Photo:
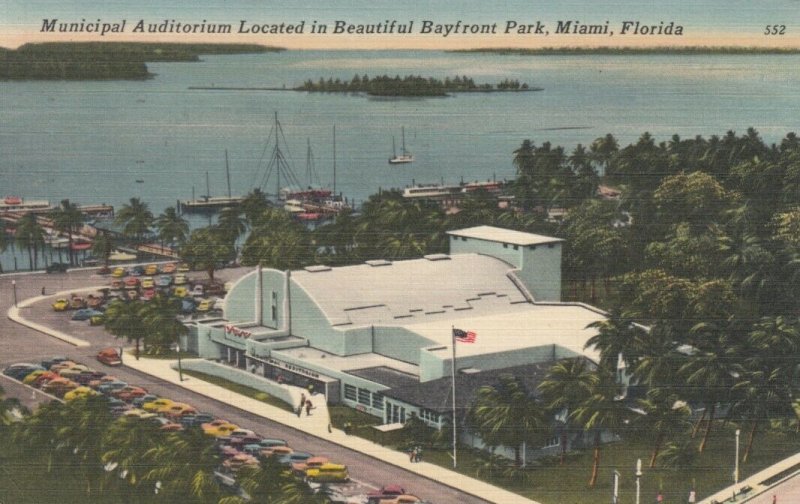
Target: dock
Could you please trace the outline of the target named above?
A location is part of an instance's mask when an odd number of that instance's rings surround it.
[[[226,207],[235,207],[240,205],[245,198],[241,196],[234,196],[230,197],[224,196],[214,196],[212,197],[206,197],[199,199],[186,200],[177,202],[179,213],[204,212],[211,212],[219,210]]]

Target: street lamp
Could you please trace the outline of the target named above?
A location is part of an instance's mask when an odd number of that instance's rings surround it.
[[[734,484],[738,486],[739,478],[739,449],[740,441],[739,443],[740,435],[740,428],[735,431],[735,440],[736,445],[735,454],[735,467],[733,477],[734,475]]]
[[[620,472],[615,469],[613,472],[614,477],[613,482],[613,487],[612,504],[618,504],[619,494],[619,479],[621,475]]]
[[[635,477],[636,475],[636,504],[640,504],[640,478],[642,475],[642,464],[641,459],[637,459],[636,470]]]
[[[17,296],[16,285],[16,281],[12,279],[11,283],[12,283],[13,296],[14,306],[17,307]]]
[[[183,375],[182,372],[181,357],[180,355],[181,351],[180,342],[176,345],[178,361],[179,381],[184,381]]]

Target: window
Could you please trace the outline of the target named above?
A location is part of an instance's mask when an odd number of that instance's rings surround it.
[[[465,242],[467,241],[467,238],[466,237],[462,237],[461,240]]]
[[[506,243],[504,243],[503,246],[503,248],[508,248],[508,244]]]
[[[277,292],[273,291],[271,297],[272,301],[271,306],[271,313],[272,319],[273,321],[277,321]]]
[[[425,409],[420,409],[420,418],[428,422],[435,423],[439,424],[439,415],[435,412],[431,410]]]
[[[555,244],[551,243],[549,245],[548,243],[548,248],[554,248]]]
[[[377,393],[373,393],[372,396],[372,407],[379,410],[383,410],[383,402],[384,398],[382,394]]]
[[[344,393],[345,399],[355,401],[357,396],[357,390],[355,386],[347,384],[345,384],[344,389]]]
[[[554,436],[544,441],[542,448],[554,447],[560,445],[560,437],[558,436]]]
[[[371,393],[368,389],[358,388],[358,403],[368,406],[371,404]]]
[[[531,245],[527,248],[529,248],[529,250],[535,250],[536,248],[536,246],[535,245]]]
[[[514,250],[518,250],[519,246],[518,248],[518,245],[514,245],[513,248]]]

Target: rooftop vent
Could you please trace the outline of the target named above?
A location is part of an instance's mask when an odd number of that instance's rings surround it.
[[[428,255],[423,256],[426,260],[432,261],[449,260],[451,259],[449,255],[445,254],[430,254]]]
[[[365,261],[365,263],[373,267],[383,266],[387,266],[393,264],[389,261],[384,259],[376,259],[374,260],[369,260]]]
[[[308,266],[304,268],[307,271],[311,273],[322,272],[331,270],[331,266],[321,265],[314,265],[312,266]]]

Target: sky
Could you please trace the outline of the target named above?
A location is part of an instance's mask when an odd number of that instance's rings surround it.
[[[485,1],[356,0],[297,1],[255,0],[146,0],[132,1],[110,0],[0,0],[0,47],[15,47],[27,42],[70,40],[213,42],[247,42],[294,48],[332,49],[341,48],[435,48],[448,49],[486,47],[621,46],[710,45],[800,46],[800,0],[681,0],[667,1],[617,0],[609,3],[591,0],[538,1],[534,0]],[[223,35],[193,34],[133,34],[132,29],[139,20],[157,24],[169,19],[184,24],[231,24],[233,33]],[[44,18],[69,23],[89,22],[116,23],[127,20],[124,32],[101,35],[86,33],[41,33]],[[331,34],[337,20],[351,25],[384,23],[388,20],[403,24],[414,22],[411,34]],[[437,25],[460,23],[496,25],[495,33],[453,34],[421,33],[425,20]],[[306,22],[302,34],[267,34],[237,33],[243,20],[247,26],[284,23],[294,25]],[[624,21],[637,21],[642,25],[673,25],[682,27],[683,35],[649,35],[620,32]],[[608,26],[613,35],[554,34],[558,21],[569,21]],[[550,35],[504,32],[509,20],[521,25],[537,24]],[[328,34],[311,34],[310,26],[315,23],[328,25]],[[771,30],[782,33],[766,35],[767,25]]]

